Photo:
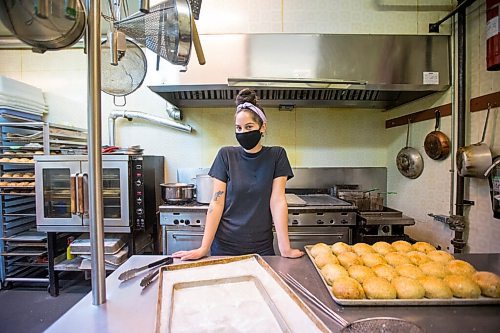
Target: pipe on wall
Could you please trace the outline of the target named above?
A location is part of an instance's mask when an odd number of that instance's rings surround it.
[[[118,110],[114,110],[109,114],[108,119],[108,123],[109,145],[114,146],[116,137],[115,130],[116,130],[115,121],[116,119],[121,117],[129,120],[136,119],[140,119],[147,120],[154,123],[173,128],[181,131],[190,133],[192,130],[192,126],[185,124],[176,122],[171,119],[165,118],[160,117],[137,111]]]
[[[458,11],[457,18],[457,78],[458,76],[457,85],[457,146],[461,147],[465,146],[466,103],[466,12],[466,8],[464,7]],[[456,183],[455,210],[455,235],[451,242],[454,247],[454,253],[461,253],[466,244],[466,227],[464,215],[464,201],[465,179],[457,174]]]

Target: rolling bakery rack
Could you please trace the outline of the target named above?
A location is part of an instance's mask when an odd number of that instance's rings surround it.
[[[49,293],[55,297],[58,292],[58,285],[57,276],[54,272],[55,257],[65,248],[65,235],[61,233],[49,232],[40,232],[36,230],[35,173],[33,156],[38,155],[55,154],[60,153],[62,149],[77,149],[86,147],[87,134],[85,130],[77,128],[53,124],[48,122],[27,120],[21,117],[13,117],[3,114],[0,121],[0,278],[2,287],[8,287],[15,283],[24,283],[47,284]]]

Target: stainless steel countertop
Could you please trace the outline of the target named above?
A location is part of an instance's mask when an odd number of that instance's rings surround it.
[[[73,333],[82,332],[154,332],[155,325],[158,282],[153,283],[144,293],[139,285],[140,280],[145,274],[123,283],[116,279],[123,271],[150,263],[164,256],[141,256],[137,255],[130,258],[106,279],[107,295],[107,302],[100,306],[92,306],[92,293],[88,294],[49,328],[46,332],[65,332],[69,330]],[[414,322],[420,326],[427,332],[498,332],[500,328],[500,306],[483,306],[381,307],[343,307],[334,303],[308,257],[304,257],[297,259],[288,259],[277,256],[263,257],[275,270],[290,273],[321,300],[348,321],[377,316],[388,316],[401,318]],[[464,259],[470,262],[479,270],[490,270],[500,275],[500,254],[471,254],[469,255],[456,255],[457,258]],[[325,315],[305,299],[306,304],[322,319],[333,332],[338,332],[341,327]]]

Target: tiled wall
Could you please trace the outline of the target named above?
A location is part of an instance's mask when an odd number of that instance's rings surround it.
[[[390,206],[403,210],[405,214],[416,218],[418,224],[410,230],[411,235],[447,247],[453,234],[446,227],[430,219],[426,213],[449,214],[451,177],[449,171],[452,167],[451,158],[438,162],[428,159],[423,150],[423,137],[434,128],[432,121],[418,123],[411,127],[411,145],[418,148],[424,157],[425,167],[423,175],[415,180],[406,179],[399,174],[395,164],[395,156],[405,143],[406,128],[401,127],[385,130],[385,119],[451,102],[451,91],[417,101],[386,113],[375,110],[298,108],[292,112],[281,112],[276,109],[265,109],[269,117],[269,132],[264,141],[265,145],[281,145],[285,147],[294,167],[337,166],[388,166],[388,190],[398,192],[389,198]],[[428,24],[444,16],[451,8],[452,0],[239,0],[205,0],[202,5],[198,29],[201,34],[228,33],[286,32],[300,33],[426,34]],[[219,147],[223,145],[235,145],[233,125],[233,108],[216,109],[184,109],[184,122],[194,127],[193,133],[189,134],[139,120],[130,121],[117,119],[117,144],[124,146],[140,144],[146,153],[166,156],[166,180],[175,181],[176,169],[210,165]],[[0,73],[44,88],[50,107],[49,121],[86,127],[87,72],[86,57],[81,49],[71,49],[39,55],[26,50],[0,50]],[[111,110],[120,109],[135,110],[166,117],[164,100],[148,89],[147,85],[161,84],[165,76],[178,69],[162,59],[159,72],[154,71],[156,56],[147,50],[149,70],[144,85],[128,97],[126,108],[113,107],[112,97],[102,93],[102,112],[103,144],[108,143],[107,117]],[[487,199],[488,188],[484,181],[471,179],[470,199],[477,202],[470,210],[471,227],[470,240],[470,252],[500,251],[499,242],[493,241],[500,232],[500,221],[492,219]],[[499,88],[499,74],[484,72],[484,5],[482,0],[477,8],[469,11],[469,77],[472,97]],[[471,141],[477,141],[485,114],[479,111],[469,118]],[[442,130],[451,136],[451,116],[443,119]],[[450,33],[450,25],[448,21],[440,31],[445,34]],[[498,124],[499,111],[495,109],[494,120]],[[498,140],[493,148],[499,153]]]

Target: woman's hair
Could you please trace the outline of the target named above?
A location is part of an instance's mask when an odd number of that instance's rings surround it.
[[[252,104],[261,110],[264,115],[265,115],[264,109],[258,104],[257,96],[255,91],[248,88],[244,88],[246,89],[241,90],[236,97],[235,101],[236,105],[237,106],[244,103],[250,103]],[[246,111],[251,113],[251,115],[252,119],[261,126],[263,125],[263,120],[257,113],[247,109],[242,109],[236,112],[237,115],[239,112]]]

